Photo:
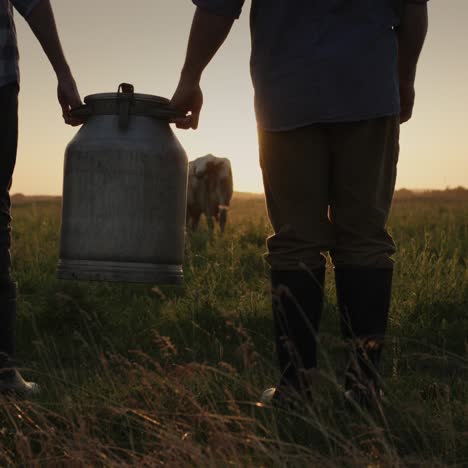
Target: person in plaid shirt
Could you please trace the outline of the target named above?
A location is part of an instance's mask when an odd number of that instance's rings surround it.
[[[380,395],[378,369],[387,323],[391,297],[394,244],[386,226],[394,191],[399,150],[399,125],[410,119],[414,104],[416,67],[427,30],[427,0],[300,0],[292,1],[252,0],[251,17],[252,52],[251,67],[258,127],[260,155],[268,212],[275,234],[268,239],[268,260],[270,264],[276,344],[281,375],[278,385],[265,391],[262,401],[284,402],[291,395],[310,398],[314,389],[313,369],[317,364],[316,340],[322,311],[326,260],[321,252],[328,251],[333,262],[343,338],[349,343],[349,364],[345,377],[345,397],[366,407],[377,402]],[[199,84],[202,73],[228,35],[235,19],[240,15],[245,0],[192,0],[197,7],[192,26],[186,59],[171,105],[190,115],[176,122],[179,128],[197,128],[204,97]]]
[[[19,81],[18,52],[15,26],[13,16],[13,7],[25,18],[46,54],[56,74],[58,82],[58,98],[65,122],[71,125],[76,125],[80,123],[70,116],[70,109],[82,103],[73,77],[62,50],[55,22],[50,0],[0,0],[0,391],[27,395],[38,392],[38,385],[24,380],[14,365],[16,309],[17,301],[17,287],[11,275],[10,241],[11,243],[10,226],[11,220],[9,195],[16,158],[18,131],[18,103]]]

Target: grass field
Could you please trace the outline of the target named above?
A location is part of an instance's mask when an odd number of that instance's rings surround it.
[[[21,293],[18,329],[19,358],[25,375],[39,382],[45,391],[38,399],[29,402],[0,399],[0,466],[167,466],[171,467],[278,466],[368,466],[468,466],[468,200],[461,197],[429,196],[404,196],[395,202],[390,224],[398,249],[390,328],[383,366],[386,394],[382,413],[366,414],[344,407],[340,385],[344,362],[331,269],[327,273],[327,299],[322,328],[316,402],[296,415],[255,405],[260,393],[278,379],[272,337],[268,271],[262,257],[269,229],[262,197],[238,195],[233,203],[227,235],[210,239],[205,228],[187,238],[185,271],[187,284],[182,288],[66,282],[55,279],[61,206],[57,200],[23,201],[14,208],[14,266]]]

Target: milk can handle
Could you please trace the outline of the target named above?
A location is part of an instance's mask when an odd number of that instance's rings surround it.
[[[89,117],[92,115],[92,110],[86,105],[82,105],[77,107],[70,110],[70,113],[71,117],[75,118],[82,119]]]
[[[129,125],[130,111],[131,106],[134,100],[134,86],[130,84],[126,83],[121,83],[118,88],[117,94],[119,103],[119,128],[123,131],[127,130]]]

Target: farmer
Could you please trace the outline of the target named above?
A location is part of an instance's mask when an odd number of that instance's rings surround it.
[[[18,99],[19,83],[18,54],[15,27],[13,19],[13,6],[25,18],[44,50],[57,76],[58,82],[58,99],[62,108],[64,120],[67,124],[74,125],[80,123],[73,120],[69,114],[71,108],[80,105],[81,101],[74,79],[63,53],[56,27],[50,0],[0,0],[0,392],[14,392],[26,395],[36,392],[38,388],[35,384],[24,381],[19,372],[14,368],[13,359],[15,351],[15,331],[17,296],[17,287],[11,276],[10,239],[10,199],[9,195],[16,158],[18,129]]]
[[[413,111],[416,68],[427,30],[427,1],[410,0],[400,3],[393,0],[276,1],[252,0],[251,20],[252,46],[251,70],[254,87],[261,163],[268,211],[275,234],[267,240],[271,276],[276,343],[281,375],[276,387],[265,391],[263,401],[280,401],[290,395],[309,397],[314,385],[310,370],[317,365],[316,337],[322,312],[326,260],[322,252],[329,251],[333,263],[343,336],[349,344],[350,358],[345,377],[345,395],[363,406],[375,402],[380,394],[377,374],[389,312],[395,245],[386,228],[394,190],[399,149],[399,125],[409,120]],[[192,0],[198,6],[193,21],[186,59],[172,105],[191,114],[176,122],[179,128],[197,128],[203,99],[200,83],[202,73],[226,38],[243,5],[243,0]]]

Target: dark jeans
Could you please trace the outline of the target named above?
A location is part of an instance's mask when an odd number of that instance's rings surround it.
[[[0,284],[10,283],[11,279],[11,259],[10,255],[11,235],[11,205],[9,193],[16,160],[18,133],[18,93],[19,89],[17,83],[13,83],[0,88]]]

